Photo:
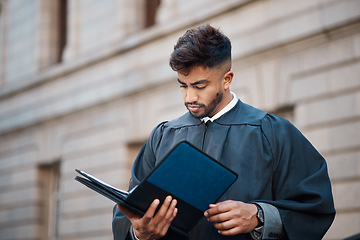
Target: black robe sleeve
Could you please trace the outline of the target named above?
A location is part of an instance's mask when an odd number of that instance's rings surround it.
[[[335,216],[335,212],[330,181],[328,175],[326,162],[306,138],[289,122],[275,115],[267,115],[262,122],[262,130],[270,145],[273,157],[273,194],[274,198],[273,201],[263,201],[278,207],[284,227],[289,239],[294,240],[317,240],[321,239],[330,226]]]

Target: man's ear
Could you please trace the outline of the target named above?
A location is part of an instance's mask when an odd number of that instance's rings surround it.
[[[232,71],[228,71],[227,74],[226,72],[223,78],[223,83],[224,85],[223,84],[224,90],[230,89],[229,88],[233,78],[234,74]]]

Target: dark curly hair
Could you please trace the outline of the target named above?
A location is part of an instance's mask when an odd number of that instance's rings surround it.
[[[212,68],[219,65],[227,60],[231,61],[231,43],[228,37],[221,33],[220,30],[208,25],[204,25],[193,29],[187,30],[185,34],[179,38],[170,57],[170,66],[174,71],[189,72],[192,67],[199,66]]]

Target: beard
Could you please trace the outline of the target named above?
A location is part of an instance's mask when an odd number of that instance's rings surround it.
[[[222,100],[223,96],[223,94],[222,92],[218,92],[216,95],[208,105],[203,104],[196,102],[191,102],[185,103],[186,108],[188,109],[190,114],[194,117],[200,119],[208,116],[213,114],[215,110],[218,105]],[[193,112],[189,109],[189,105],[191,106],[195,106],[199,108],[199,111],[195,112]]]

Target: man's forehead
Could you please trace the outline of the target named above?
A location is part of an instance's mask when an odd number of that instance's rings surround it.
[[[184,72],[178,71],[178,79],[181,80],[187,80],[192,79],[192,81],[195,81],[207,79],[211,78],[216,75],[216,71],[213,69],[201,67],[194,67],[189,70],[190,71]]]

